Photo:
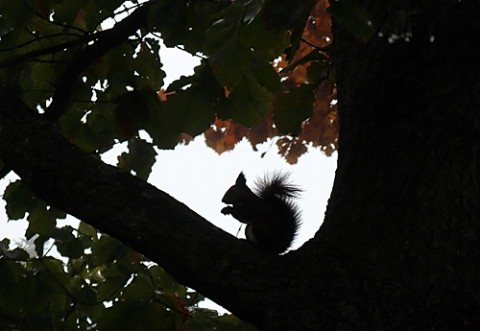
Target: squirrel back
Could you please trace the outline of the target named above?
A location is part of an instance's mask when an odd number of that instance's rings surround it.
[[[222,209],[222,214],[230,214],[239,221],[247,224],[245,231],[247,240],[254,242],[264,250],[277,254],[281,253],[288,249],[296,236],[300,222],[300,213],[298,208],[292,199],[298,196],[301,191],[298,187],[293,185],[288,182],[288,174],[276,173],[271,177],[266,177],[257,181],[253,192],[246,184],[246,180],[242,172],[240,173],[234,185],[227,190],[221,202],[230,205]]]

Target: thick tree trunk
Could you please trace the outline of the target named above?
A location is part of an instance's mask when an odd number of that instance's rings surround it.
[[[324,224],[315,237],[300,249],[280,257],[263,253],[245,241],[237,240],[214,227],[183,205],[152,186],[82,153],[58,134],[50,123],[27,109],[2,87],[0,91],[0,156],[43,199],[121,240],[159,264],[181,281],[215,300],[239,316],[265,330],[458,330],[468,326],[472,331],[480,313],[480,268],[479,239],[480,189],[479,184],[480,80],[478,65],[480,61],[480,10],[477,1],[452,1],[395,7],[379,1],[377,6],[363,0],[378,27],[385,28],[384,21],[412,32],[410,41],[387,42],[387,38],[374,38],[365,44],[337,29],[335,50],[341,125],[341,137],[337,174]],[[409,19],[402,25],[394,23],[405,14]]]
[[[353,39],[339,28],[335,35],[341,135],[337,175],[325,222],[317,238],[329,243],[333,254],[338,255],[350,276],[353,290],[338,303],[348,307],[353,329],[380,330],[459,330],[466,326],[471,327],[480,314],[480,264],[479,237],[480,189],[479,185],[480,107],[480,44],[477,40],[480,29],[480,4],[475,1],[418,2],[398,9],[384,2],[363,1],[376,22],[386,22],[403,32],[411,34],[392,43],[388,42],[389,32],[387,25],[376,25],[383,30],[384,38],[374,38],[366,44]],[[401,27],[396,19],[402,15],[408,18]]]

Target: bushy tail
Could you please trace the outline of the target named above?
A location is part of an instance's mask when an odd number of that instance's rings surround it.
[[[275,172],[270,176],[266,175],[262,178],[257,179],[255,187],[255,192],[260,198],[268,200],[274,198],[285,200],[287,200],[290,198],[297,198],[302,191],[299,187],[289,182],[290,173]]]
[[[283,252],[289,248],[294,240],[298,231],[301,221],[301,213],[297,205],[293,200],[300,195],[302,191],[299,187],[294,185],[289,182],[289,173],[276,172],[270,176],[266,176],[262,179],[256,181],[256,193],[268,208],[265,209],[270,213],[270,217],[265,224],[268,224],[268,231],[262,231],[257,226],[256,234],[259,238],[259,244],[264,246],[267,249],[277,254]]]

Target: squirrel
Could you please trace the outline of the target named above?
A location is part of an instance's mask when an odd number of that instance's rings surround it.
[[[291,199],[298,197],[302,190],[288,182],[289,174],[275,173],[271,178],[267,176],[257,181],[253,192],[246,184],[245,175],[241,172],[238,176],[234,185],[229,188],[223,197],[222,202],[228,205],[220,211],[226,215],[231,215],[240,222],[246,224],[245,235],[248,240],[258,245],[261,249],[276,254],[284,253],[291,245],[297,233],[300,223],[300,212],[297,206]]]

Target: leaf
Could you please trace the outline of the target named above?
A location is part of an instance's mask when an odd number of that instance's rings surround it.
[[[157,290],[162,292],[162,294],[167,294],[174,295],[178,297],[185,298],[187,293],[186,288],[182,285],[175,281],[175,279],[167,273],[160,267],[158,265],[154,265],[147,270],[150,274]]]
[[[169,93],[166,100],[161,102],[156,108],[151,107],[150,120],[146,128],[153,140],[154,144],[160,148],[172,148],[179,142],[182,135],[186,133],[191,136],[196,136],[202,133],[214,122],[215,114],[225,105],[225,97],[223,87],[219,86],[207,62],[204,61],[201,65],[195,68],[196,77],[188,88],[175,91],[168,89]],[[189,79],[184,77],[180,80],[184,82]]]
[[[107,235],[102,235],[99,239],[93,242],[91,247],[93,260],[96,265],[101,265],[113,263],[116,259],[120,258],[125,255],[127,248],[117,240]]]
[[[217,118],[213,126],[206,130],[204,134],[206,144],[216,152],[220,154],[226,151],[232,150],[237,143],[247,135],[249,131],[248,128],[232,121],[233,120],[222,120]]]
[[[99,283],[97,287],[98,296],[100,300],[110,300],[114,297],[118,297],[121,291],[124,287],[130,277],[130,275],[127,277],[111,277],[111,273],[106,272],[110,275],[107,277],[105,277],[105,280]],[[102,274],[106,274],[103,271]]]
[[[2,14],[3,27],[2,31],[11,31],[17,29],[22,30],[30,21],[35,14],[30,10],[28,8],[24,2],[18,1],[13,2],[0,2],[0,11]],[[3,38],[4,33],[0,34]]]
[[[137,134],[138,130],[144,128],[148,118],[148,103],[142,94],[137,90],[129,91],[114,99],[116,104],[115,113],[115,119],[118,126],[125,138],[130,138]]]
[[[5,238],[0,243],[0,257],[4,256],[11,260],[24,261],[28,259],[29,258],[29,254],[24,250],[18,247],[12,250],[9,249],[10,240]]]
[[[255,56],[262,59],[270,62],[282,54],[285,49],[289,45],[290,41],[291,32],[286,29],[274,28],[268,25],[262,14],[246,26],[239,30],[238,42],[248,49],[253,49]]]
[[[308,85],[301,85],[300,87],[296,87],[291,89],[287,92],[279,94],[275,97],[273,105],[274,121],[280,134],[296,135],[300,134],[302,122],[312,114],[313,110],[314,95],[312,91],[312,86]]]
[[[79,224],[78,231],[83,235],[89,236],[92,237],[97,238],[97,233],[98,233],[96,229],[90,225],[86,223],[81,221]]]
[[[243,6],[245,7],[244,22],[248,23],[249,24],[253,21],[254,21],[257,16],[262,8],[265,1],[266,0],[247,0]]]
[[[152,301],[139,301],[130,300],[126,301],[120,301],[116,302],[109,308],[104,309],[98,322],[98,331],[121,330],[156,330],[160,331],[175,330],[179,330],[176,327],[173,313],[166,310],[165,306],[158,302]]]
[[[97,297],[97,292],[90,286],[86,283],[84,282],[80,288],[74,289],[73,294],[78,301],[87,304],[93,304],[97,302],[98,302]]]
[[[40,257],[43,256],[44,252],[44,245],[50,238],[46,236],[39,235],[34,241],[36,255]],[[27,230],[25,235],[27,239],[33,238],[32,237],[36,234],[31,233],[27,228]]]
[[[122,299],[135,302],[142,300],[147,300],[154,297],[154,289],[151,281],[147,275],[141,274],[137,274],[128,285],[125,289],[122,290]]]
[[[0,259],[0,275],[2,275],[2,280],[0,283],[0,309],[2,312],[3,316],[22,316],[21,312],[24,306],[25,294],[27,283],[27,277],[25,277],[26,271],[24,265],[18,262],[4,259]]]
[[[334,20],[347,31],[357,38],[365,42],[369,40],[374,34],[375,30],[369,14],[366,10],[355,1],[351,0],[338,0],[336,1],[331,1],[331,5],[327,10]]]
[[[77,259],[83,256],[85,251],[90,245],[92,241],[90,237],[86,236],[82,233],[79,233],[77,237],[74,234],[75,229],[68,225],[54,230],[51,236],[55,241],[56,247],[59,253],[66,257],[73,259]]]
[[[56,4],[54,11],[53,19],[58,23],[66,25],[72,25],[83,29],[87,29],[91,30],[96,28],[99,23],[105,18],[105,13],[111,13],[121,5],[124,2],[120,0],[102,1],[63,1],[59,2],[55,0]]]
[[[147,180],[151,172],[153,164],[155,163],[155,158],[157,154],[152,145],[144,140],[140,138],[137,138],[129,140],[128,145],[129,153],[125,152],[118,156],[118,160],[117,167],[127,170],[134,171],[137,176],[145,180]]]
[[[136,66],[136,71],[139,72],[139,77],[145,81],[145,86],[153,89],[154,90],[158,90],[163,84],[163,78],[165,77],[165,73],[160,69],[162,65],[159,55],[159,51],[160,47],[158,39],[150,38],[145,38],[139,45],[139,50],[136,54],[136,57],[134,58],[134,62]],[[141,88],[143,86],[137,86],[137,88]]]
[[[217,311],[213,310],[200,308],[196,308],[193,312],[192,317],[188,321],[187,326],[188,324],[188,330],[191,331],[214,330],[216,330],[215,325],[215,320],[219,316]]]
[[[231,90],[237,86],[246,72],[250,71],[250,65],[254,58],[252,50],[246,48],[234,43],[234,41],[227,41],[220,51],[216,52],[210,59],[210,64],[213,72],[216,78],[222,86],[224,86]]]
[[[6,187],[4,194],[4,198],[6,202],[6,212],[9,219],[13,220],[17,220],[25,217],[26,212],[28,212],[36,203],[34,195],[29,188],[25,185],[19,180],[12,182]]]
[[[307,152],[307,148],[303,142],[297,138],[284,137],[277,140],[277,145],[279,149],[279,154],[285,158],[289,164],[296,164],[300,156]]]
[[[38,234],[46,236],[51,236],[56,228],[56,220],[57,218],[53,215],[46,209],[46,205],[42,203],[37,203],[30,211],[29,216],[26,218],[29,222],[28,231],[31,233]]]
[[[182,48],[194,55],[199,52],[206,54],[203,48],[205,43],[206,31],[217,19],[222,10],[231,6],[231,3],[226,1],[196,1],[194,4],[186,1],[181,2],[177,1],[162,0],[153,2],[149,14],[148,21],[151,31],[156,31],[161,32],[162,38],[167,47],[176,47],[183,44]]]
[[[242,79],[236,88],[229,94],[228,99],[230,102],[230,107],[227,112],[222,112],[218,114],[223,118],[228,118],[246,126],[251,126],[259,122],[266,114],[268,110],[268,105],[273,95],[261,85],[259,83],[254,75],[247,73],[242,78]]]

